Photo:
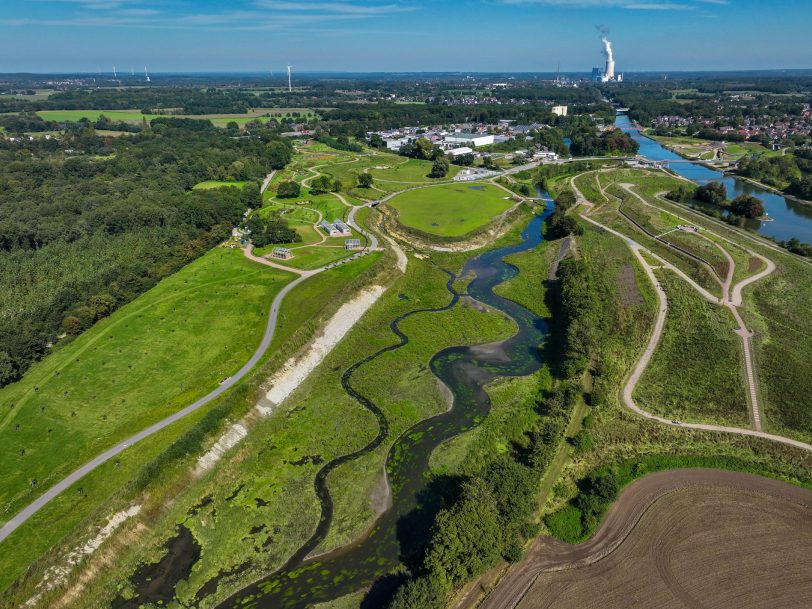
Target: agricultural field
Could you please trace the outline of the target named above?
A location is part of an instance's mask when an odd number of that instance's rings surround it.
[[[505,191],[495,186],[484,184],[462,183],[408,191],[393,198],[387,203],[397,211],[400,223],[429,234],[447,237],[458,237],[471,232],[485,225],[495,217],[511,208],[514,204]]]
[[[0,501],[6,518],[75,467],[119,440],[203,396],[245,363],[258,345],[272,298],[293,276],[246,261],[240,251],[218,248],[200,258],[67,344],[57,347],[53,354],[31,368],[22,380],[0,390],[0,405],[4,413],[0,422],[0,454],[8,465],[0,475]]]
[[[797,525],[812,518],[811,501],[801,505],[783,497],[739,488],[711,487],[678,489],[655,501],[645,512],[622,543],[607,556],[581,567],[544,573],[539,576],[518,605],[518,609],[570,609],[598,606],[610,609],[654,607],[666,609],[680,609],[686,606],[704,606],[722,609],[802,608],[812,604],[812,582],[808,573],[808,549],[812,543],[812,530]],[[596,540],[577,548],[553,546],[545,558],[552,564],[561,556],[559,567],[589,556],[589,551],[603,546]],[[612,521],[611,531],[602,529],[596,538],[605,539],[621,535],[628,523]]]
[[[664,332],[660,343],[634,394],[635,400],[643,409],[663,416],[691,422],[708,422],[743,427],[749,427],[748,407],[741,349],[741,339],[735,332],[737,327],[732,316],[727,309],[710,303],[669,270],[658,270],[657,274],[668,298],[669,306]]]
[[[44,121],[71,122],[78,121],[84,118],[92,122],[97,121],[102,115],[112,120],[140,124],[145,118],[148,122],[158,117],[171,115],[151,114],[144,114],[138,110],[46,110],[36,112]],[[243,114],[172,115],[178,118],[185,118],[201,120],[208,120],[213,124],[219,127],[224,127],[234,121],[241,127],[247,123],[256,120],[268,120],[297,112],[305,119],[315,115],[312,110],[304,108],[259,108]]]
[[[210,181],[201,182],[195,185],[193,189],[201,190],[205,190],[219,188],[232,187],[242,189],[248,183],[245,181],[228,181],[208,180]]]

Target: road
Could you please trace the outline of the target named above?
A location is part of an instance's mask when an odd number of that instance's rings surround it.
[[[266,259],[253,256],[249,245],[245,252],[246,257],[266,265],[298,275],[293,281],[285,286],[276,296],[271,304],[264,334],[259,346],[249,360],[233,375],[211,392],[179,411],[119,442],[69,474],[51,487],[31,503],[17,513],[0,528],[0,543],[4,540],[47,504],[78,481],[138,442],[150,437],[208,404],[233,387],[245,377],[264,356],[274,338],[280,308],[286,296],[302,282],[331,267],[327,266],[309,271],[304,271],[276,264]],[[355,221],[355,215],[360,207],[351,207],[348,219],[349,225],[369,240],[369,248],[343,260],[347,262],[378,248],[378,240],[374,234],[361,228]],[[270,174],[264,183],[269,183],[274,174]],[[341,201],[349,205],[339,194]]]

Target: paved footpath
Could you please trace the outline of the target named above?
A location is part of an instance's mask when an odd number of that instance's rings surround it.
[[[327,267],[306,271],[281,266],[266,259],[253,256],[249,245],[244,254],[254,261],[299,275],[298,277],[284,287],[272,301],[264,334],[259,347],[241,369],[226,380],[214,390],[186,407],[139,432],[123,440],[72,472],[54,485],[15,515],[0,528],[0,543],[4,540],[41,509],[59,495],[81,479],[135,444],[155,434],[208,404],[230,389],[245,377],[264,356],[274,338],[279,312],[285,297],[303,281],[327,269]],[[348,217],[348,224],[369,240],[368,249],[343,260],[352,260],[370,251],[375,251],[378,246],[378,239],[374,234],[361,228],[355,221],[355,214],[360,207],[352,207]],[[265,180],[269,184],[272,175]]]

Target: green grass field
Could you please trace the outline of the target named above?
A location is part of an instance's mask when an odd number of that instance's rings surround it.
[[[114,121],[121,121],[136,124],[140,123],[145,119],[149,121],[164,115],[154,114],[144,114],[137,110],[47,110],[36,112],[43,120],[61,122],[74,122],[85,118],[93,122],[97,121],[102,115]],[[231,114],[177,115],[178,118],[185,118],[203,120],[208,120],[213,124],[223,128],[233,121],[242,127],[247,123],[255,120],[266,121],[270,120],[281,112],[282,116],[287,113],[297,111],[304,116],[313,116],[312,110],[301,108],[290,109],[258,108],[244,115]],[[265,117],[268,113],[271,117]]]
[[[736,324],[727,309],[709,303],[682,280],[669,271],[656,271],[669,300],[669,309],[662,339],[635,392],[635,398],[643,409],[665,416],[693,422],[711,422],[743,427],[747,427],[749,419],[741,350],[741,339],[735,334]]]
[[[402,224],[430,234],[455,237],[464,235],[486,224],[496,216],[512,207],[514,203],[506,199],[509,195],[504,191],[492,185],[462,183],[415,190],[400,194],[387,203],[397,210],[399,219]]]
[[[249,262],[236,250],[215,249],[98,324],[30,369],[22,381],[0,389],[0,456],[8,466],[0,474],[0,499],[5,519],[80,463],[97,454],[110,445],[204,395],[246,362],[260,341],[270,301],[293,276]]]
[[[218,188],[231,187],[242,189],[249,182],[243,181],[224,181],[211,180],[207,181],[201,182],[194,186],[194,189],[199,190],[206,190]]]
[[[102,115],[114,121],[121,121],[131,123],[141,123],[145,118],[148,122],[161,115],[153,114],[142,114],[140,111],[134,110],[49,110],[36,112],[43,120],[61,122],[71,122],[78,121],[85,118],[93,122],[97,121]]]
[[[410,159],[393,155],[386,155],[378,165],[388,167],[384,169],[371,169],[370,171],[376,182],[380,181],[379,187],[384,188],[386,182],[397,182],[401,183],[395,190],[406,188],[401,184],[416,183],[428,183],[434,181],[442,181],[449,180],[461,171],[459,167],[452,165],[446,177],[441,179],[428,178],[433,164],[429,161]]]

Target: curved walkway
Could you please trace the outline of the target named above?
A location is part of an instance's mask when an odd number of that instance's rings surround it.
[[[783,482],[750,474],[708,469],[678,469],[650,474],[633,482],[622,491],[617,501],[610,507],[597,532],[585,542],[577,545],[571,545],[552,538],[539,538],[523,561],[509,571],[499,584],[481,604],[479,609],[513,609],[519,603],[536,580],[542,573],[583,567],[601,560],[617,549],[632,531],[643,515],[660,498],[683,489],[701,487],[717,487],[738,489],[765,494],[812,509],[812,492]]]
[[[679,269],[650,251],[629,237],[604,225],[589,217],[588,213],[593,208],[593,204],[586,200],[573,182],[573,188],[579,203],[587,208],[580,217],[593,225],[622,239],[632,251],[644,270],[649,279],[655,287],[658,298],[658,311],[654,329],[644,352],[638,361],[622,392],[622,402],[630,410],[643,417],[665,425],[703,431],[718,432],[756,437],[770,440],[812,452],[812,445],[790,438],[764,432],[757,429],[748,429],[707,424],[680,422],[649,413],[637,405],[633,398],[634,389],[645,371],[659,343],[665,323],[668,306],[668,302],[665,292],[654,274],[652,266],[646,261],[641,252],[655,259],[664,267],[675,272],[711,302],[729,305],[721,302],[698,285]],[[750,361],[748,374],[753,374],[752,361]],[[730,304],[729,308],[736,309]]]
[[[50,488],[6,522],[0,529],[0,543],[4,540],[47,504],[85,476],[138,442],[152,436],[211,402],[230,389],[246,376],[265,355],[274,337],[280,308],[285,297],[296,287],[308,278],[327,269],[328,267],[305,271],[276,264],[267,259],[254,256],[251,252],[253,248],[249,245],[245,251],[245,256],[252,260],[271,267],[290,272],[298,276],[278,293],[271,304],[264,334],[259,346],[249,360],[233,375],[211,392],[193,403],[137,433],[119,442],[69,474]],[[355,223],[355,214],[360,207],[352,207],[347,223],[369,240],[368,251],[374,251],[378,246],[378,240],[374,234],[363,229]],[[352,260],[368,252],[364,250],[355,254],[343,261]]]
[[[748,388],[748,401],[751,407],[751,417],[755,431],[762,432],[762,416],[760,407],[755,373],[752,340],[754,333],[747,328],[737,308],[742,304],[742,288],[753,283],[773,272],[776,267],[772,261],[749,250],[745,249],[749,254],[757,257],[766,263],[765,270],[755,275],[746,278],[733,287],[733,300],[730,296],[730,287],[735,269],[735,262],[728,252],[723,247],[706,236],[700,234],[701,237],[715,244],[728,260],[729,269],[725,281],[721,282],[723,295],[720,304],[729,310],[739,326],[735,333],[742,339],[742,348],[745,376]],[[657,209],[637,193],[632,190],[631,185],[623,184],[623,188],[645,205]],[[731,240],[725,239],[731,245],[736,245]],[[683,217],[675,216],[681,220],[686,221]]]

